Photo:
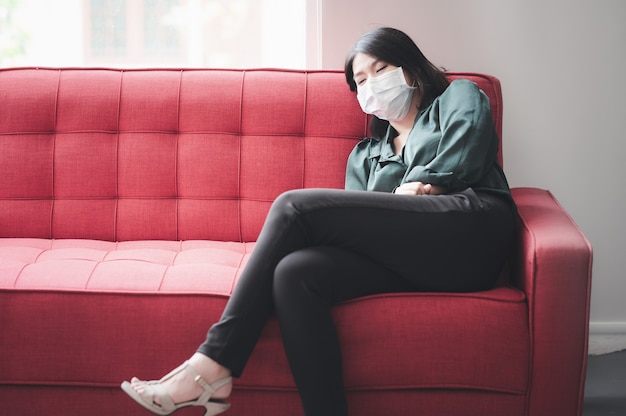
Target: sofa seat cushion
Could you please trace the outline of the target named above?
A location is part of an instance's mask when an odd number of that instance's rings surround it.
[[[16,239],[0,239],[0,288],[130,292],[197,293],[223,295],[230,295],[235,282],[255,243],[246,243],[211,241],[141,241],[111,242],[95,240],[72,240]]]
[[[0,358],[0,384],[43,385],[118,386],[120,381],[135,375],[156,379],[184,359],[203,341],[207,328],[219,318],[254,244],[210,241],[132,241],[119,243],[89,240],[0,239],[0,321],[2,344],[7,350]],[[384,294],[355,299],[336,306],[333,311],[343,348],[346,388],[351,391],[383,391],[399,389],[428,389],[487,391],[519,396],[527,393],[530,353],[526,299],[521,291],[507,287],[500,287],[493,290],[469,294],[439,293]],[[288,368],[276,319],[272,318],[268,323],[242,377],[236,381],[238,389],[249,391],[294,391],[295,387]],[[6,357],[21,357],[31,362],[27,369]]]
[[[374,295],[345,302],[334,307],[333,313],[341,343],[344,366],[344,379],[347,390],[358,392],[388,391],[397,389],[434,390],[465,390],[507,394],[523,397],[527,393],[529,380],[530,344],[528,333],[528,309],[524,294],[515,288],[500,287],[489,291],[470,293],[395,293]],[[280,333],[276,319],[271,319],[268,324],[239,383],[250,388],[257,386],[290,388],[293,384],[288,372],[271,371],[274,366],[284,365]]]

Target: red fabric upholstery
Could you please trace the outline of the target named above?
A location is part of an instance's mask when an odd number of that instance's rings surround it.
[[[7,414],[25,415],[48,414],[133,415],[145,412],[123,395],[118,383],[134,375],[155,379],[186,358],[203,339],[207,328],[218,319],[251,251],[270,204],[284,190],[305,187],[343,187],[346,157],[356,142],[367,133],[367,121],[338,71],[37,69],[0,69],[0,164],[3,174],[0,191],[0,399]],[[492,290],[473,294],[418,293],[371,296],[340,304],[333,310],[342,342],[350,410],[357,415],[530,415],[581,414],[586,355],[592,249],[581,232],[550,193],[540,189],[514,189],[520,212],[519,245],[510,262],[509,281]],[[229,415],[294,415],[303,414],[284,355],[277,323],[271,319],[241,379],[237,379]],[[499,80],[488,75],[463,73],[449,75],[473,79],[490,97],[498,133],[502,133],[502,99]]]

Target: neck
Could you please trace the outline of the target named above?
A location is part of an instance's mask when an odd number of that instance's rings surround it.
[[[410,110],[407,114],[402,120],[390,121],[390,125],[397,131],[400,136],[407,136],[412,129],[414,125],[417,116],[419,112],[419,99],[418,94],[414,93],[412,98]]]

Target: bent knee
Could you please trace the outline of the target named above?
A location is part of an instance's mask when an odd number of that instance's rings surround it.
[[[328,275],[328,262],[330,259],[326,256],[322,247],[311,247],[302,249],[289,254],[282,259],[275,268],[274,275],[274,291],[275,297],[290,296],[295,296],[299,293],[325,298],[329,296],[329,288],[325,281]]]

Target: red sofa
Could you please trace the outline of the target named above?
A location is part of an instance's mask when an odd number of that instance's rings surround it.
[[[356,142],[367,134],[367,121],[339,71],[232,70],[146,70],[11,68],[0,71],[0,401],[3,415],[147,415],[120,391],[120,382],[134,375],[156,379],[188,357],[204,338],[207,328],[218,319],[251,251],[271,202],[284,190],[306,187],[343,187],[345,159]],[[345,358],[345,375],[350,409],[353,415],[395,415],[540,416],[581,415],[586,362],[592,253],[588,241],[553,196],[546,190],[523,188],[512,190],[519,209],[519,243],[497,288],[472,294],[413,293],[372,296],[343,303],[334,309]],[[270,320],[242,378],[236,381],[229,415],[298,415],[303,414],[284,354],[276,321]],[[472,79],[490,96],[497,128],[502,128],[502,97],[498,79],[482,74],[449,74]],[[190,409],[179,414],[196,414]]]

